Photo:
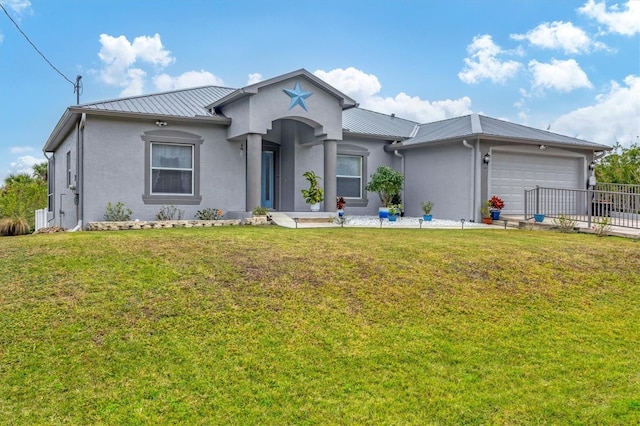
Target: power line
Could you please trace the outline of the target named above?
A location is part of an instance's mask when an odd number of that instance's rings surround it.
[[[0,7],[15,26],[18,30],[24,37],[27,41],[35,50],[50,66],[54,70],[68,82],[74,86],[74,91],[79,90],[78,84],[73,82],[62,73],[59,69],[54,66],[29,38],[20,27],[17,23],[10,15],[1,2],[0,3]]]

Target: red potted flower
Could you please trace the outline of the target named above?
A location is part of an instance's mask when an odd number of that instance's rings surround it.
[[[344,215],[344,207],[346,203],[346,201],[344,197],[342,196],[340,196],[336,198],[336,205],[338,213],[338,216],[341,217]]]
[[[504,203],[502,199],[495,195],[494,194],[489,201],[489,205],[491,212],[491,216],[492,220],[498,220],[500,216],[500,212],[504,207]]]

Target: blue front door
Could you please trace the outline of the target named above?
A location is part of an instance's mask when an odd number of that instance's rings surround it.
[[[274,207],[274,151],[262,151],[262,167],[261,190],[261,206],[271,209],[275,208]]]

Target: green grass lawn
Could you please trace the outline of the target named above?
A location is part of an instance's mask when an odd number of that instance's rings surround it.
[[[58,234],[0,238],[0,424],[419,424],[640,424],[640,242],[613,237],[598,238],[591,235],[497,230],[282,229],[274,227],[226,227],[216,228]]]

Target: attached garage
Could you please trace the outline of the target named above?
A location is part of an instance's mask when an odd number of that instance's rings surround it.
[[[584,157],[573,157],[525,153],[493,151],[491,157],[489,195],[498,195],[505,201],[504,214],[524,214],[524,191],[538,186],[555,188],[576,189],[584,189],[583,179]]]

